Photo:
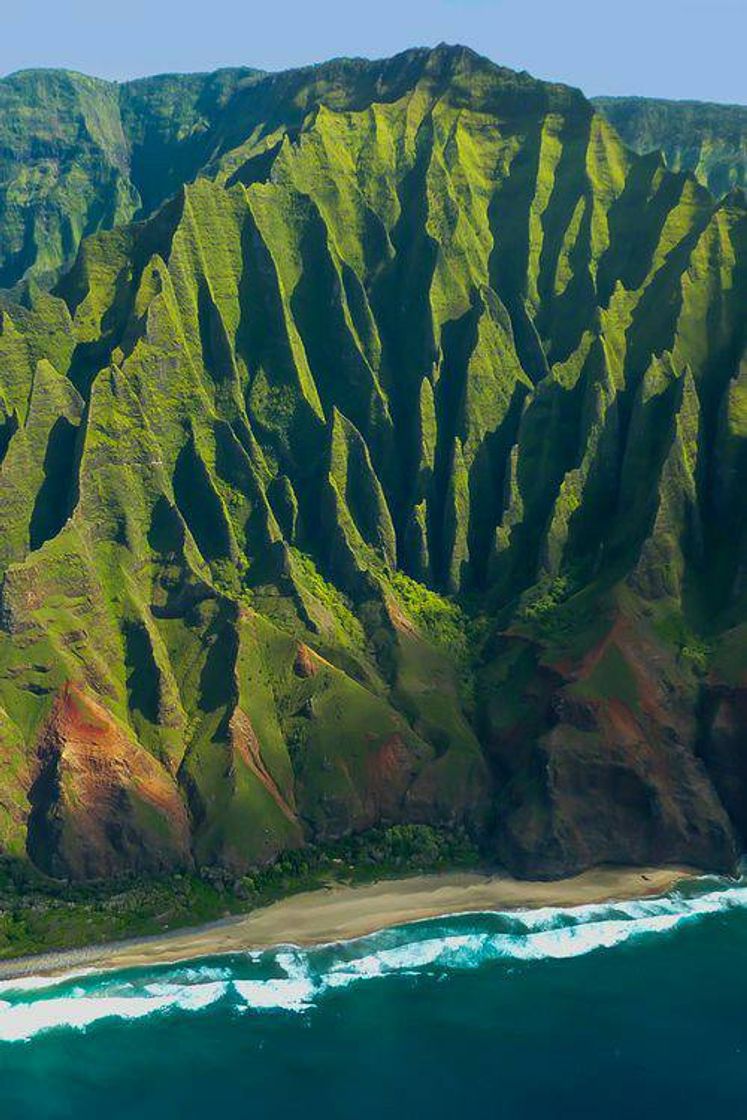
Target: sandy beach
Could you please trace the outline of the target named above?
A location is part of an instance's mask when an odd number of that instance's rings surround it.
[[[248,914],[215,922],[199,928],[185,929],[149,937],[0,962],[0,978],[57,973],[82,968],[119,969],[169,963],[202,957],[264,948],[285,943],[307,945],[351,939],[387,927],[448,914],[555,906],[571,906],[664,894],[680,880],[698,874],[687,868],[640,868],[598,867],[571,878],[551,882],[518,880],[501,873],[457,872],[423,875],[356,886],[338,884],[289,897]]]

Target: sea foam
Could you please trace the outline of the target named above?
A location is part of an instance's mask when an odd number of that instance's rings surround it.
[[[196,1011],[208,1006],[225,994],[226,986],[223,982],[204,985],[176,986],[170,991],[159,991],[159,985],[146,986],[144,992],[114,996],[103,994],[87,994],[81,991],[65,996],[0,1006],[0,1042],[26,1041],[43,1031],[62,1026],[83,1030],[100,1021],[108,1019],[130,1020],[143,1018],[167,1010]]]

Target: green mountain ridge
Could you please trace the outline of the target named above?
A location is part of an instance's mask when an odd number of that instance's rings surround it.
[[[74,257],[82,237],[99,229],[109,228],[151,212],[201,167],[205,136],[228,96],[242,81],[252,80],[252,70],[226,70],[207,75],[168,75],[119,84],[68,71],[26,70],[0,80],[0,229],[3,233],[0,254],[0,286],[11,287],[28,275],[51,281]]]
[[[336,59],[328,63],[272,74],[246,68],[194,74],[164,74],[117,84],[65,70],[23,70],[0,80],[0,287],[10,288],[28,276],[50,285],[73,260],[82,236],[149,215],[185,183],[210,170],[215,159],[249,141],[255,130],[299,126],[308,107],[317,102],[340,108],[376,96],[384,100],[396,97],[417,75],[431,51],[415,47],[392,60]],[[534,79],[501,71],[513,81],[531,88]]]
[[[380,62],[341,60],[300,71],[137,82],[123,95],[132,212],[83,237],[74,263],[48,291],[31,278],[3,301],[0,337],[0,494],[6,531],[0,539],[0,850],[56,876],[85,879],[214,864],[240,874],[290,848],[400,821],[469,829],[488,852],[522,874],[559,875],[602,861],[732,868],[747,827],[747,773],[741,751],[745,709],[744,564],[746,205],[737,191],[717,202],[692,175],[669,171],[660,156],[636,156],[580,92],[501,69],[464,48],[439,47]],[[67,214],[64,190],[29,215]],[[125,149],[105,144],[112,166]]]
[[[624,141],[640,154],[661,149],[671,170],[693,172],[718,197],[735,188],[747,189],[747,106],[690,101],[675,101],[638,97],[598,97],[593,99],[594,106],[605,115]]]

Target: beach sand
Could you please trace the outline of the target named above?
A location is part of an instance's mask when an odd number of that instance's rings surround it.
[[[658,895],[670,890],[679,880],[699,874],[691,869],[598,867],[573,877],[550,882],[517,880],[503,873],[456,872],[424,875],[353,886],[338,884],[289,897],[240,917],[227,918],[199,928],[185,929],[149,937],[0,962],[0,979],[29,975],[53,974],[80,969],[120,969],[169,963],[208,956],[266,948],[280,944],[311,945],[355,938],[387,927],[450,914],[555,906],[563,907]]]

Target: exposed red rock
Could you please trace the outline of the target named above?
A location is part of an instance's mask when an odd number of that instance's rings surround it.
[[[503,789],[497,844],[500,855],[519,873],[560,876],[600,862],[657,863],[689,862],[710,870],[732,870],[739,851],[732,823],[698,754],[699,735],[693,682],[678,671],[675,661],[631,620],[617,618],[601,641],[574,663],[566,660],[538,670],[528,679],[519,708],[520,719],[493,731],[491,749]],[[601,681],[593,676],[611,650],[624,670],[625,687],[620,680]],[[744,726],[744,712],[733,726]],[[733,758],[731,747],[723,752],[725,758]]]
[[[401,815],[402,798],[413,777],[413,759],[401,736],[395,732],[371,750],[366,759],[367,791],[367,801],[371,807],[373,824],[378,817],[394,819]]]
[[[302,678],[307,679],[313,677],[319,671],[321,660],[308,646],[303,643],[299,643],[293,667],[296,675]]]
[[[392,598],[388,598],[385,603],[388,618],[392,626],[398,632],[407,635],[417,635],[417,629],[411,620],[400,607],[398,603]]]
[[[261,753],[261,746],[249,716],[241,709],[237,707],[232,714],[229,723],[229,732],[231,747],[248,769],[252,771],[276,803],[286,818],[294,824],[298,824],[291,790],[289,800],[284,797],[266,766]]]
[[[190,863],[189,818],[175,783],[164,767],[131,737],[99,702],[70,682],[59,692],[38,744],[39,772],[31,792],[32,810],[29,825],[29,849],[36,861],[53,874],[84,879],[111,877],[130,871],[159,871]]]

